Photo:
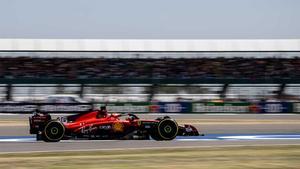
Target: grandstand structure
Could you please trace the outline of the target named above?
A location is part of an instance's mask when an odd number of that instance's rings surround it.
[[[64,87],[73,88],[68,93],[76,93],[83,97],[95,94],[94,88],[100,88],[97,94],[102,96],[101,89],[121,86],[125,90],[131,89],[125,94],[127,98],[131,92],[142,90],[150,101],[163,88],[180,88],[186,91],[167,89],[165,90],[174,92],[177,98],[195,99],[193,91],[198,91],[202,98],[211,95],[221,98],[237,98],[250,97],[250,95],[276,96],[281,97],[286,94],[292,94],[297,98],[300,93],[300,67],[298,72],[298,64],[300,56],[300,40],[296,39],[252,40],[248,39],[242,40],[136,40],[113,39],[109,40],[84,39],[0,39],[0,78],[2,97],[8,100],[12,100],[13,96],[26,91],[28,97],[31,93],[36,93],[55,86],[60,86],[59,90]],[[261,64],[263,68],[259,69],[256,63]],[[164,90],[163,94],[168,93]]]

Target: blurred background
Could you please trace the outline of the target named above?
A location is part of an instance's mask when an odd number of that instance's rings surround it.
[[[125,1],[115,0],[53,0],[49,1],[33,0],[0,0],[0,168],[134,168],[230,168],[300,168],[300,21],[300,0],[295,0],[132,0]],[[137,113],[141,119],[155,119],[160,116],[171,116],[181,125],[190,124],[196,127],[204,136],[156,142],[152,140],[122,141],[105,140],[105,141],[80,140],[57,143],[37,143],[29,131],[28,117],[38,109],[42,112],[50,113],[55,118],[70,113],[81,113],[88,112],[103,105],[107,106],[108,113]]]
[[[300,46],[298,40],[193,40],[96,40],[38,40],[7,39],[1,41],[0,64],[0,98],[2,102],[75,102],[83,103],[90,102],[178,102],[182,101],[197,102],[213,101],[222,102],[257,102],[262,100],[275,101],[299,101],[300,87]]]
[[[227,101],[256,101],[260,100],[299,101],[300,57],[300,52],[281,51],[268,52],[264,51],[258,52],[237,51],[231,52],[219,52],[214,51],[204,52],[175,52],[132,52],[128,51],[104,52],[34,52],[20,52],[16,51],[0,53],[0,70],[1,84],[0,89],[2,102],[39,102],[46,99],[50,102],[55,102],[55,99],[67,99],[71,102],[89,102],[93,101],[108,102],[116,102],[121,101],[134,102],[157,101],[210,101],[214,100]]]

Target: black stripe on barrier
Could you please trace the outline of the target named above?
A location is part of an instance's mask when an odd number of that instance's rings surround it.
[[[85,113],[91,111],[94,107],[98,108],[102,105],[107,105],[108,112],[123,113],[187,113],[300,113],[300,103],[294,102],[263,102],[254,104],[250,103],[229,103],[197,102],[172,102],[146,103],[30,103],[0,103],[0,113],[7,113],[26,114],[34,112],[37,108],[40,112],[51,113]]]

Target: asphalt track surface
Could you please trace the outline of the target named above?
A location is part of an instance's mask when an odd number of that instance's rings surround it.
[[[300,145],[300,114],[241,114],[226,114],[222,115],[214,114],[192,114],[184,115],[168,114],[173,118],[179,121],[184,122],[189,121],[198,128],[199,131],[207,135],[196,137],[179,137],[172,141],[137,140],[67,140],[56,143],[48,143],[35,141],[34,137],[28,134],[28,126],[24,125],[24,124],[13,126],[0,125],[0,153],[15,152],[31,152],[76,151],[104,150],[121,149],[145,149],[180,148],[203,147],[245,146],[253,146],[258,145],[262,146],[273,145]],[[25,122],[29,115],[0,115],[0,120],[17,121]],[[140,115],[141,118],[152,119],[162,115],[154,114],[156,115]]]

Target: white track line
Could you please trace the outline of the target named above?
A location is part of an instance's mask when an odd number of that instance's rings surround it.
[[[180,142],[187,141],[207,141],[226,140],[300,140],[300,134],[288,135],[265,135],[259,134],[261,135],[228,135],[218,136],[210,138],[201,137],[191,138],[186,137],[186,138],[177,138],[173,141],[182,141]],[[26,138],[4,138],[0,139],[0,142],[20,142],[18,143],[25,142],[36,142],[35,138],[28,138],[24,137]],[[87,143],[92,141],[95,142],[109,142],[120,141],[118,140],[87,140],[83,139],[81,140],[62,140],[62,142],[70,142]]]
[[[249,147],[255,147],[259,146],[262,147],[281,146],[300,146],[300,142],[299,144],[259,144],[245,145],[241,144],[233,145],[221,145],[203,146],[191,146],[173,147],[152,147],[134,148],[114,148],[106,149],[108,148],[102,149],[85,149],[67,150],[54,150],[36,151],[29,151],[11,152],[0,152],[0,154],[13,154],[32,153],[43,153],[62,152],[85,152],[104,151],[114,151],[133,150],[152,150],[171,149],[184,149],[203,148],[222,148]]]
[[[300,114],[286,113],[288,114],[271,114],[265,113],[267,114],[262,114],[265,115],[278,116],[282,116],[289,115],[287,116],[291,115],[289,116],[298,115],[299,117]]]

